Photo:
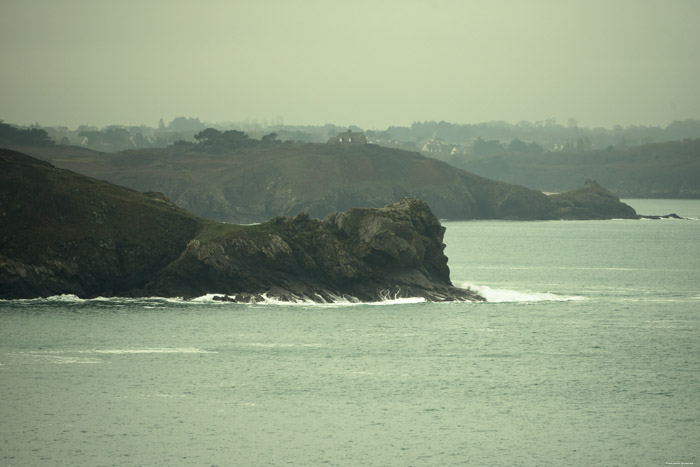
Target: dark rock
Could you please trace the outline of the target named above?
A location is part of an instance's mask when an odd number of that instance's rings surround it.
[[[161,194],[137,192],[82,176],[12,151],[0,150],[0,298],[29,298],[71,293],[83,297],[108,296],[168,296],[191,297],[218,292],[217,300],[256,302],[271,298],[289,301],[310,300],[320,302],[343,300],[377,301],[389,298],[422,297],[428,300],[482,300],[478,295],[451,285],[443,241],[444,230],[425,202],[410,198],[383,208],[358,209],[332,214],[322,221],[310,218],[305,212],[294,217],[280,217],[259,225],[243,226],[205,221],[177,207]]]
[[[143,194],[56,168],[49,164],[12,151],[0,150],[0,210],[2,214],[0,225],[0,298],[28,298],[62,294],[73,294],[83,297],[102,295],[129,295],[134,288],[142,285],[158,270],[177,258],[187,243],[201,228],[201,220],[187,213],[162,197]]]
[[[670,213],[672,214],[662,215],[640,215],[639,218],[642,219],[650,219],[654,220],[667,219],[673,219],[684,220],[688,218],[682,217],[674,213]]]
[[[344,213],[333,213],[322,221],[312,219],[305,213],[292,218],[278,217],[260,226],[259,231],[265,232],[254,241],[249,238],[218,239],[204,243],[194,239],[179,258],[158,272],[141,293],[147,295],[181,295],[192,297],[213,291],[226,294],[221,300],[244,302],[258,301],[266,297],[289,301],[329,302],[339,300],[379,301],[389,298],[421,297],[431,301],[464,300],[482,300],[471,291],[454,287],[451,283],[443,243],[444,229],[424,201],[406,198],[399,202],[382,208],[353,209]]]
[[[555,208],[552,218],[559,219],[593,220],[598,219],[634,219],[638,218],[636,211],[630,206],[621,202],[617,196],[594,181],[587,179],[582,188],[559,194],[555,194],[550,196]]]

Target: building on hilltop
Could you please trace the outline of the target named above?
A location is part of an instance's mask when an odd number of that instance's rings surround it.
[[[445,144],[440,138],[434,137],[429,141],[427,142],[420,148],[420,151],[424,153],[435,154],[445,154],[454,155],[459,154],[464,152],[461,146],[452,144]]]
[[[353,132],[349,129],[347,132],[339,133],[337,137],[332,137],[328,140],[328,144],[367,144],[367,139],[363,132]]]

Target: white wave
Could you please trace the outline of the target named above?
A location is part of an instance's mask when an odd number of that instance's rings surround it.
[[[144,354],[215,354],[219,352],[209,351],[197,348],[137,348],[135,349],[99,349],[83,350],[77,351],[77,353],[98,354],[112,354],[121,355]]]
[[[335,307],[368,306],[376,306],[399,305],[422,303],[426,301],[423,297],[385,298],[379,301],[369,302],[363,302],[358,300],[353,297],[332,297],[332,301],[328,302],[318,302],[308,299],[297,301],[298,302],[286,301],[264,296],[265,300],[257,303],[268,305],[282,305],[287,306],[291,305],[306,306]]]
[[[237,304],[250,305],[298,306],[305,307],[311,306],[316,307],[326,307],[333,308],[338,307],[366,305],[373,306],[398,305],[421,303],[427,301],[422,297],[406,297],[404,298],[392,297],[388,295],[384,296],[382,300],[374,302],[363,302],[351,296],[342,296],[330,295],[331,301],[326,301],[318,294],[319,301],[315,301],[307,297],[299,296],[294,296],[293,300],[285,300],[274,297],[270,297],[267,293],[263,293],[258,300],[251,301],[250,303],[240,302]],[[198,303],[213,303],[217,304],[236,303],[223,300],[217,300],[213,297],[223,297],[227,294],[208,294],[188,301]]]
[[[210,293],[212,294],[206,294],[202,296],[193,298],[188,302],[197,303],[223,303],[219,300],[215,300],[215,297],[220,297],[225,294]],[[175,300],[180,302],[185,300],[180,298],[176,299],[169,299],[171,300]]]
[[[422,303],[426,301],[423,297],[401,297],[387,295],[381,300],[373,302],[363,302],[351,296],[331,296],[330,301],[326,301],[318,295],[319,301],[315,301],[307,297],[296,296],[291,300],[285,300],[262,294],[259,299],[249,302],[230,302],[219,298],[236,294],[211,293],[190,299],[186,299],[182,297],[109,297],[81,298],[72,294],[66,294],[40,298],[26,299],[0,299],[0,302],[41,303],[87,304],[94,303],[113,304],[118,307],[129,304],[140,305],[147,309],[154,309],[159,308],[165,303],[184,305],[260,305],[332,307],[338,307],[368,305],[373,306],[400,305]]]
[[[422,297],[407,297],[403,298],[399,298],[387,299],[377,302],[373,302],[363,303],[366,305],[379,305],[377,306],[386,305],[390,305],[413,304],[422,303],[426,302],[426,299]]]
[[[18,355],[24,355],[43,358],[62,358],[67,359],[78,358],[74,355],[85,355],[106,354],[121,355],[144,354],[216,354],[219,352],[190,347],[184,347],[180,348],[174,347],[156,347],[152,348],[144,347],[145,348],[101,349],[86,349],[64,350],[45,350],[37,351],[17,352]]]
[[[326,346],[319,343],[285,343],[263,342],[242,342],[233,344],[240,347],[250,347],[273,348],[292,348],[296,347],[307,348],[321,348]]]
[[[98,364],[103,363],[101,359],[97,358],[69,356],[70,355],[57,355],[39,354],[30,355],[30,358],[37,362],[43,363],[58,364]]]
[[[463,283],[461,287],[472,290],[485,298],[487,302],[495,303],[516,302],[531,302],[554,301],[566,301],[583,300],[585,297],[575,296],[565,296],[547,292],[524,292],[506,289],[498,289],[483,285],[479,285],[468,283]]]
[[[53,296],[36,298],[26,299],[0,299],[1,302],[25,302],[29,303],[40,302],[55,302],[76,303],[87,301],[73,294],[62,294]]]

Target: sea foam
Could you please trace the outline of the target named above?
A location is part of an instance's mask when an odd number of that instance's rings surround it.
[[[487,302],[494,303],[532,302],[555,301],[568,301],[583,300],[585,297],[577,296],[567,296],[546,292],[533,292],[529,291],[525,292],[513,290],[505,289],[492,288],[488,286],[469,283],[463,283],[460,287],[472,290],[485,298]]]

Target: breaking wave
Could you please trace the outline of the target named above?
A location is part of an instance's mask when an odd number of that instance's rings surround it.
[[[523,292],[514,290],[493,288],[483,285],[479,285],[468,283],[463,283],[460,287],[470,289],[485,298],[487,302],[494,303],[527,302],[562,301],[568,301],[583,300],[585,297],[577,296],[569,296],[561,295],[549,292]]]
[[[299,297],[294,300],[284,300],[263,294],[255,300],[248,303],[244,302],[231,302],[220,299],[228,294],[211,293],[189,299],[178,297],[141,297],[137,298],[123,297],[107,297],[81,298],[72,294],[66,294],[40,298],[5,300],[0,300],[0,303],[11,303],[31,305],[49,305],[53,304],[76,305],[84,305],[124,306],[129,305],[152,309],[158,308],[168,304],[183,305],[214,305],[223,306],[227,305],[252,306],[258,305],[277,306],[312,306],[331,307],[354,306],[379,306],[413,304],[427,302],[423,297],[407,297],[401,298],[388,295],[380,301],[372,302],[365,302],[346,296],[334,296],[331,301],[316,301],[306,297]]]
[[[264,294],[260,295],[257,299],[248,303],[241,302],[237,303],[221,300],[226,294],[213,293],[190,299],[171,297],[146,297],[136,298],[114,297],[99,297],[86,299],[70,294],[59,295],[43,298],[11,300],[0,300],[0,302],[8,302],[32,304],[89,304],[110,306],[140,306],[147,309],[159,308],[170,304],[179,305],[211,305],[224,306],[228,305],[253,306],[347,307],[360,306],[384,306],[417,304],[427,302],[423,297],[399,297],[387,295],[381,301],[371,302],[364,302],[345,296],[334,296],[331,301],[313,300],[307,297],[299,297],[293,300],[284,300]],[[523,302],[562,301],[581,300],[585,297],[561,295],[549,292],[536,292],[494,288],[484,285],[479,285],[466,282],[459,287],[474,291],[491,303]]]
[[[271,297],[266,294],[262,294],[258,300],[250,303],[238,303],[245,305],[262,305],[285,306],[324,306],[328,307],[351,306],[375,306],[396,305],[422,303],[426,301],[423,297],[414,297],[400,298],[387,296],[380,301],[372,302],[363,302],[349,297],[333,296],[331,301],[317,301],[304,297],[299,297],[293,301],[280,299],[275,297]],[[222,304],[231,303],[215,299],[226,294],[208,294],[191,300],[191,302],[216,304]]]

